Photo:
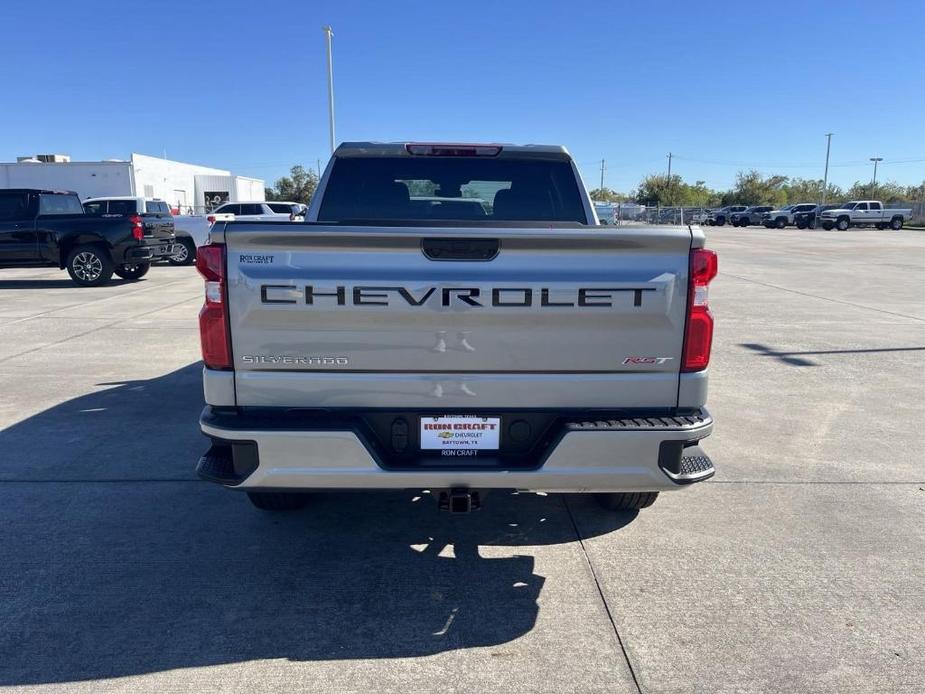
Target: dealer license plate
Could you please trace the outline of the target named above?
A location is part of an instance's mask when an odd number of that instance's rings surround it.
[[[420,450],[439,450],[451,455],[450,451],[455,451],[459,454],[466,455],[465,451],[498,450],[500,438],[501,417],[453,416],[437,416],[435,417],[422,417],[420,421]]]

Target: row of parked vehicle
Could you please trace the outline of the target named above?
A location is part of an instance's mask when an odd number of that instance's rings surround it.
[[[791,225],[801,229],[821,227],[826,230],[836,229],[843,230],[859,226],[872,226],[878,229],[891,228],[898,231],[910,217],[912,208],[886,208],[881,201],[866,200],[827,205],[812,203],[801,203],[778,208],[768,205],[751,206],[733,205],[704,213],[699,220],[695,215],[695,222],[713,226],[723,226],[728,223],[735,227],[760,226],[782,229]]]
[[[127,280],[136,280],[147,274],[153,262],[164,261],[174,265],[192,265],[195,261],[197,247],[206,243],[209,228],[215,220],[302,221],[306,207],[300,203],[280,202],[244,202],[226,203],[208,216],[174,216],[169,205],[162,199],[130,196],[98,197],[81,201],[76,192],[33,189],[0,189],[0,268],[53,267],[66,270],[78,286],[96,286],[107,283],[114,275]]]

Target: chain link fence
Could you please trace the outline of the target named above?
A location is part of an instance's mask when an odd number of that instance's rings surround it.
[[[677,207],[645,206],[634,203],[594,203],[601,223],[618,226],[638,224],[671,225],[703,224],[711,212],[718,208],[696,207]],[[912,212],[907,224],[914,226],[925,226],[925,201],[896,201],[883,204],[885,209],[895,209],[910,208]]]

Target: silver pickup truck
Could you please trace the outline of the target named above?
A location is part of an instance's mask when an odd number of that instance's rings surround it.
[[[206,405],[199,423],[212,445],[197,464],[200,477],[246,492],[257,508],[279,510],[302,507],[310,490],[428,488],[443,508],[463,513],[481,504],[480,492],[493,488],[594,493],[606,509],[631,510],[650,506],[659,492],[678,489],[712,476],[715,468],[700,446],[714,424],[704,408],[713,328],[707,292],[718,266],[698,227],[601,227],[572,158],[562,146],[542,146],[349,143],[339,146],[328,165],[303,223],[217,222],[196,260],[205,281],[205,304],[200,314]]]
[[[912,208],[887,208],[879,201],[869,200],[865,201],[851,201],[832,209],[823,210],[820,214],[820,219],[823,229],[828,230],[834,228],[843,231],[852,226],[864,226],[871,225],[881,230],[889,227],[894,230],[900,230],[905,222],[910,218]]]

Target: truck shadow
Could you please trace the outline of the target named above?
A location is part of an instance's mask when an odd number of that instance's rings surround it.
[[[861,354],[882,354],[925,351],[925,347],[866,348],[854,349],[842,349],[795,351],[780,351],[763,344],[753,343],[740,343],[740,346],[762,356],[775,358],[784,363],[795,366],[819,366],[820,363],[804,358],[808,356],[831,356]]]
[[[0,290],[58,289],[79,289],[82,291],[90,292],[101,287],[113,286],[132,285],[145,281],[143,277],[136,280],[125,280],[114,276],[110,281],[98,287],[88,287],[78,288],[76,284],[70,279],[33,279],[11,280],[0,280]]]
[[[410,657],[475,647],[501,646],[531,631],[537,621],[539,596],[547,578],[537,572],[536,557],[542,546],[575,541],[575,530],[564,497],[492,492],[483,510],[462,517],[439,512],[428,494],[414,491],[318,494],[303,512],[275,514],[253,510],[243,495],[196,481],[191,470],[205,443],[195,422],[201,405],[200,364],[192,364],[162,377],[119,384],[57,405],[0,432],[0,564],[0,685],[29,685],[104,679],[184,668],[270,659],[301,661]],[[631,522],[634,516],[604,515],[590,523],[590,535],[611,532]],[[580,558],[557,559],[559,572],[583,571]],[[568,505],[582,506],[586,499],[569,500]]]

